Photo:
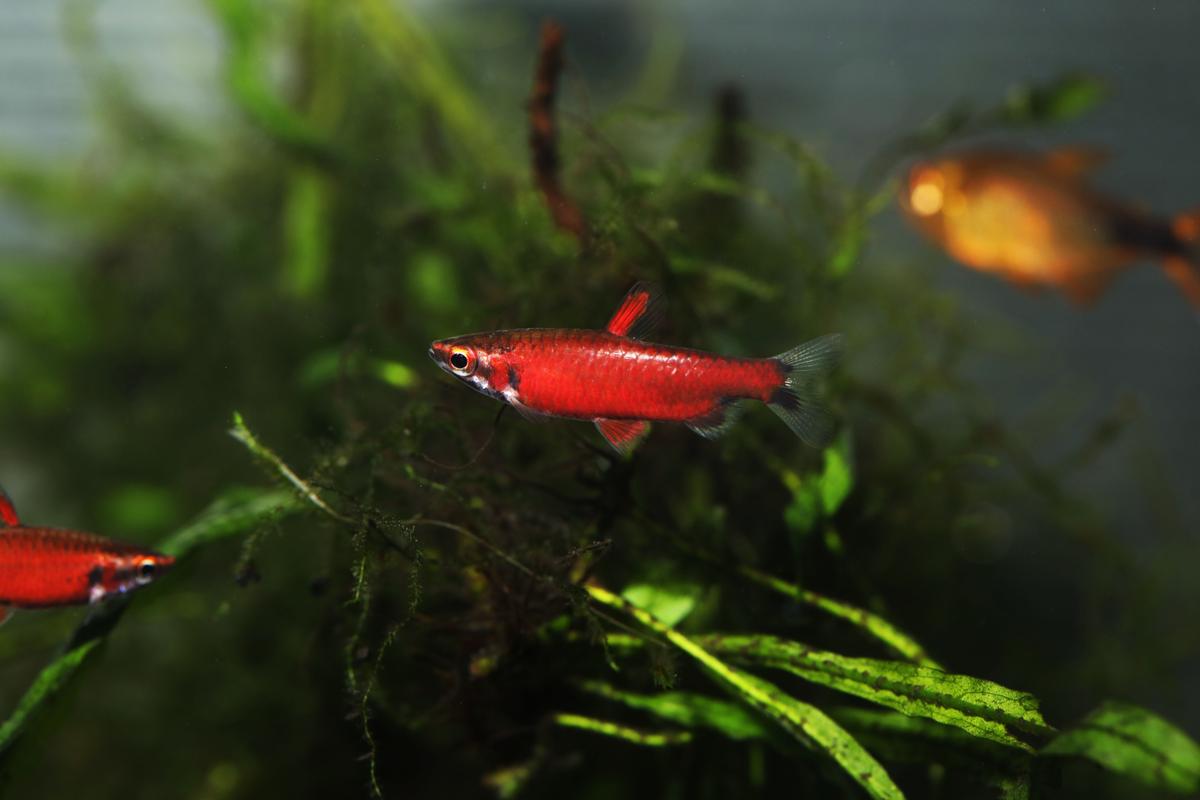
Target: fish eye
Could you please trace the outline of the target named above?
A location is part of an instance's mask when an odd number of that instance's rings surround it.
[[[476,359],[474,353],[470,349],[463,347],[455,347],[451,351],[448,361],[450,368],[457,374],[465,376],[472,373],[476,363]]]
[[[137,568],[137,577],[139,581],[145,582],[151,580],[154,576],[157,567],[153,561],[147,560],[140,563]]]

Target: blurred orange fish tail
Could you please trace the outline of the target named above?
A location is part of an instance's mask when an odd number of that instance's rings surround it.
[[[1168,276],[1184,294],[1194,307],[1200,309],[1200,209],[1194,209],[1178,216],[1172,223],[1173,230],[1178,239],[1187,246],[1187,256],[1168,256],[1164,261],[1164,268]]]

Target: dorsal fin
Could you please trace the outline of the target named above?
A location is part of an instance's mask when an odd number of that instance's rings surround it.
[[[1107,161],[1109,157],[1107,151],[1099,148],[1084,146],[1070,146],[1056,149],[1046,153],[1043,160],[1046,166],[1054,173],[1064,178],[1078,179],[1083,177]]]
[[[650,334],[662,319],[665,307],[665,302],[661,292],[655,285],[645,282],[638,282],[631,288],[606,326],[608,332],[618,336],[640,339]]]
[[[3,488],[0,486],[0,519],[3,523],[3,527],[20,527],[21,523],[19,517],[11,500]]]

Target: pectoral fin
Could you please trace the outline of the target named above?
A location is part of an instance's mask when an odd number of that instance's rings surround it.
[[[661,321],[665,307],[665,302],[658,288],[646,282],[638,282],[631,288],[606,326],[608,332],[616,335],[639,339],[643,338],[650,334]]]
[[[626,420],[596,419],[595,424],[600,433],[609,443],[615,449],[622,455],[629,455],[645,435],[649,432],[650,422],[638,420]]]
[[[19,517],[11,500],[3,488],[0,488],[0,520],[4,524],[0,527],[20,527],[21,523]]]
[[[0,625],[2,625],[8,621],[13,615],[14,609],[10,606],[0,605]]]
[[[523,419],[533,422],[542,422],[548,419],[549,415],[525,405],[517,398],[515,397],[509,400],[509,405],[517,411]]]

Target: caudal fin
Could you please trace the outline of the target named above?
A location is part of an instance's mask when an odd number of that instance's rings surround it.
[[[775,392],[768,405],[805,443],[815,447],[823,447],[832,437],[835,425],[833,415],[818,397],[822,380],[837,364],[843,351],[844,339],[841,334],[830,334],[805,343],[775,357],[785,370],[785,383]]]
[[[1172,228],[1176,236],[1186,249],[1186,255],[1168,255],[1163,262],[1165,272],[1169,277],[1185,295],[1194,308],[1200,309],[1200,210],[1195,210],[1181,215],[1173,221]]]

